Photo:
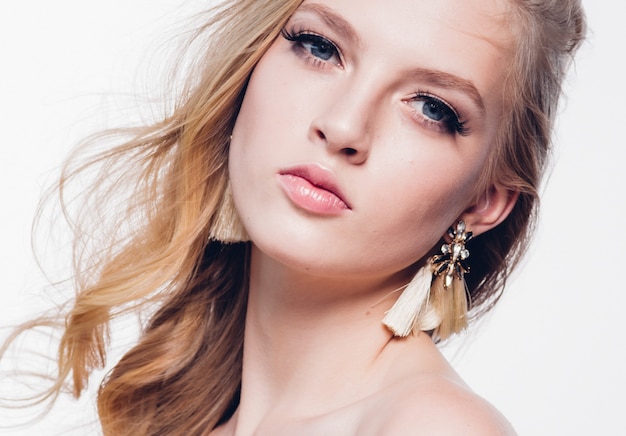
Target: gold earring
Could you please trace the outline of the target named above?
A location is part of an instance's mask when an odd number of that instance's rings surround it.
[[[469,256],[469,252],[465,245],[473,236],[472,232],[466,231],[466,224],[462,220],[457,223],[456,227],[449,227],[448,234],[452,241],[448,244],[443,244],[441,248],[441,254],[432,257],[433,272],[436,277],[431,292],[431,304],[434,310],[439,314],[441,322],[436,332],[440,339],[445,339],[451,335],[459,332],[467,326],[467,314],[468,308],[467,289],[464,276],[470,269],[466,261]]]
[[[469,256],[469,252],[464,244],[473,238],[473,232],[466,232],[466,226],[464,221],[460,220],[457,224],[456,228],[450,227],[448,230],[448,236],[452,239],[451,243],[442,245],[441,250],[442,254],[433,256],[432,260],[433,266],[433,271],[436,276],[444,275],[444,288],[448,289],[452,284],[455,275],[458,280],[464,280],[464,274],[469,272],[469,267],[465,261]]]
[[[448,229],[448,234],[452,240],[450,244],[444,244],[441,248],[442,254],[433,256],[417,273],[407,285],[400,296],[390,310],[386,312],[382,322],[396,337],[406,337],[416,329],[425,330],[436,330],[439,338],[444,339],[466,327],[467,323],[467,301],[464,274],[469,272],[469,267],[465,261],[470,255],[464,244],[472,238],[472,232],[466,232],[466,226],[463,221],[459,221],[456,226]]]

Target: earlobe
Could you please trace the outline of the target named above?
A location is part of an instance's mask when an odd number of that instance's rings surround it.
[[[513,208],[519,196],[519,192],[511,190],[499,185],[492,185],[480,196],[479,196],[474,204],[467,208],[460,218],[465,221],[469,229],[476,235],[483,233],[495,227],[503,221],[509,214]]]

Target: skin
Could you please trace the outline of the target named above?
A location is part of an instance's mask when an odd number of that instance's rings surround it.
[[[249,300],[245,334],[241,402],[236,414],[224,425],[214,430],[213,435],[336,434],[348,435],[465,434],[514,434],[508,423],[492,406],[469,390],[424,333],[399,340],[379,322],[397,298],[395,291],[408,282],[423,258],[430,254],[449,226],[462,218],[476,235],[488,230],[506,218],[517,196],[494,184],[478,191],[477,182],[493,145],[503,109],[501,103],[510,32],[505,18],[508,5],[504,0],[442,0],[435,2],[408,0],[318,0],[304,2],[284,28],[291,39],[280,36],[254,69],[231,140],[230,173],[236,206],[252,242]],[[313,212],[287,195],[280,171],[302,165],[320,167],[334,179],[347,206],[328,215]],[[457,112],[465,128],[462,135],[442,123]],[[321,45],[327,39],[338,51]],[[442,109],[441,100],[454,109]],[[427,108],[437,101],[435,113]],[[301,38],[302,32],[318,36]]]

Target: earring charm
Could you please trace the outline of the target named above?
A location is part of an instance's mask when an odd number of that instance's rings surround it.
[[[471,231],[467,233],[465,224],[462,220],[457,223],[456,228],[450,227],[448,230],[448,234],[452,240],[449,244],[443,244],[441,248],[442,254],[433,256],[432,260],[433,266],[433,273],[437,276],[443,275],[443,285],[446,290],[451,286],[455,275],[458,280],[463,280],[464,274],[469,272],[469,265],[465,262],[469,256],[469,252],[465,246],[465,243],[472,239],[473,235]]]
[[[465,328],[467,324],[468,298],[464,275],[470,271],[466,261],[469,256],[469,252],[465,246],[466,242],[472,239],[472,232],[466,231],[466,224],[460,220],[455,227],[448,228],[448,235],[451,239],[450,243],[444,244],[441,248],[441,254],[435,255],[417,273],[409,283],[390,310],[386,312],[382,322],[396,337],[405,337],[417,330],[432,331],[437,338],[443,340]]]

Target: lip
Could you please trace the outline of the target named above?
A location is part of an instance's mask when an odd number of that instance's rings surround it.
[[[296,206],[310,213],[322,215],[338,215],[351,208],[345,197],[342,193],[332,172],[316,164],[309,164],[283,169],[278,172],[279,183],[287,196]]]

